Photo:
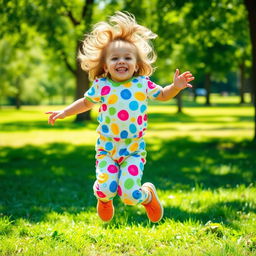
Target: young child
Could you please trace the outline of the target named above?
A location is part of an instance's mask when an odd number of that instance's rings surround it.
[[[96,180],[93,188],[95,196],[98,200],[97,211],[100,218],[104,221],[110,221],[114,215],[113,198],[118,194],[123,202],[128,205],[134,205],[141,204],[145,207],[148,218],[153,222],[159,222],[163,215],[163,208],[156,191],[155,186],[151,183],[144,183],[141,187],[141,181],[146,160],[146,149],[143,137],[147,127],[147,113],[148,99],[166,101],[172,98],[185,88],[192,87],[189,82],[195,79],[189,71],[179,75],[179,69],[175,70],[174,83],[163,88],[151,81],[148,77],[153,71],[151,64],[156,60],[155,54],[150,44],[150,39],[154,39],[157,35],[145,27],[137,24],[134,17],[128,13],[118,12],[107,22],[97,23],[90,34],[86,35],[83,45],[78,57],[84,70],[88,72],[93,83],[89,90],[85,93],[85,97],[78,100],[63,110],[46,112],[50,114],[48,122],[53,125],[57,119],[62,119],[66,117],[90,110],[96,103],[100,104],[98,119],[99,124],[97,130],[99,137],[96,144]]]

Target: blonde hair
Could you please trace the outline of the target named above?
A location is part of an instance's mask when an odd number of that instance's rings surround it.
[[[97,78],[106,76],[103,66],[105,59],[105,54],[107,46],[114,41],[124,41],[132,44],[136,47],[138,55],[137,59],[138,69],[135,75],[144,75],[148,76],[152,74],[153,70],[152,64],[156,59],[156,55],[150,43],[150,39],[154,39],[158,36],[147,28],[138,24],[137,23],[134,16],[127,12],[118,12],[114,15],[110,17],[109,22],[100,22],[95,25],[91,33],[86,35],[78,54],[78,58],[80,61],[82,69],[88,72],[91,80]]]

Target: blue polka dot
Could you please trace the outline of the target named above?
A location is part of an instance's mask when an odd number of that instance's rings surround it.
[[[109,129],[107,125],[102,125],[102,129],[103,133],[108,133],[109,131]]]
[[[132,133],[136,133],[137,130],[136,125],[132,124],[129,126],[130,133],[131,132]]]
[[[153,94],[153,97],[157,97],[160,93],[160,91],[156,92],[158,93]]]
[[[105,145],[106,150],[112,150],[113,148],[113,143],[111,142],[107,142]]]
[[[125,89],[121,91],[121,97],[126,100],[130,99],[132,94],[131,93],[128,89]]]
[[[119,155],[121,156],[125,156],[129,155],[129,153],[126,148],[121,149],[119,151]]]
[[[120,169],[118,174],[118,178],[119,180],[122,174],[122,170]]]
[[[132,194],[132,195],[134,199],[138,199],[141,198],[142,194],[139,190],[135,190]]]
[[[131,101],[129,104],[129,108],[133,111],[137,110],[139,106],[138,102],[136,101]]]
[[[141,161],[140,166],[141,171],[145,170],[144,169],[144,165]]]
[[[95,90],[92,86],[88,92],[88,95],[93,96],[95,94]]]
[[[139,145],[140,150],[141,149],[145,149],[145,142],[141,142]]]
[[[114,193],[116,192],[118,185],[116,181],[112,181],[109,187],[109,190]]]
[[[103,97],[101,97],[101,101],[104,103],[105,102],[105,98]]]
[[[146,108],[147,109],[146,105],[142,105],[140,108],[141,113],[145,112]]]
[[[106,79],[108,78],[102,78],[99,80],[104,81],[108,80]]]
[[[123,139],[124,139],[128,137],[128,132],[124,130],[120,133],[120,137]]]
[[[137,158],[141,156],[137,154],[131,156]]]
[[[140,80],[137,79],[133,79],[132,82],[136,83]]]
[[[100,145],[100,139],[98,137],[97,141],[97,145]]]

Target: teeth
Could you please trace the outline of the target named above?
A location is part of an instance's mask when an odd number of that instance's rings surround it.
[[[117,68],[117,71],[126,71],[128,69],[126,68]]]

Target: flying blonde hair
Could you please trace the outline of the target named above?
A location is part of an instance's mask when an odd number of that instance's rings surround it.
[[[137,57],[138,70],[135,75],[141,75],[148,76],[152,74],[153,70],[152,64],[156,59],[156,55],[150,43],[150,39],[154,39],[158,36],[147,28],[138,24],[137,23],[134,16],[127,12],[119,12],[119,11],[109,18],[109,22],[100,22],[95,25],[91,33],[87,34],[83,40],[81,49],[78,54],[78,58],[80,61],[82,69],[88,72],[90,80],[106,76],[103,66],[105,62],[105,54],[107,46],[114,41],[124,41],[132,44],[136,47],[138,56]]]

